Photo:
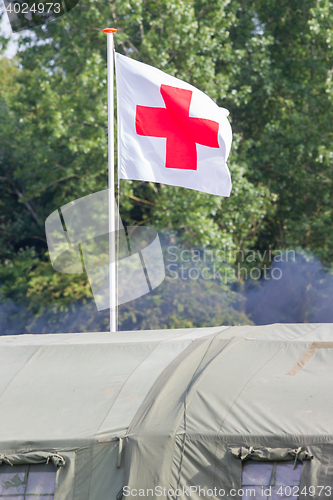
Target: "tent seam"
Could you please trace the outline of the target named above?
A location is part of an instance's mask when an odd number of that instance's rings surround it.
[[[216,481],[217,458],[217,451],[218,443],[217,439],[219,435],[220,434],[224,423],[230,412],[232,408],[235,404],[238,399],[245,388],[256,375],[256,374],[260,372],[264,366],[265,366],[279,353],[282,348],[286,345],[287,341],[286,340],[275,353],[248,379],[239,392],[237,396],[229,408],[228,412],[227,413],[223,419],[216,436],[216,443],[214,457],[214,475],[213,484],[215,487]]]
[[[0,395],[0,400],[6,392],[10,386],[21,372],[31,361],[39,352],[44,346],[39,346],[36,351],[35,351],[18,371],[11,379]]]
[[[187,415],[187,398],[189,394],[193,381],[195,378],[199,368],[206,356],[209,351],[212,344],[215,339],[221,332],[220,330],[213,336],[206,350],[197,366],[195,371],[192,376],[185,394],[184,403],[183,419],[184,425],[183,441],[182,446],[180,460],[178,469],[177,488],[178,491],[179,487],[181,475],[183,460],[187,435],[187,429],[186,425],[187,421],[186,417]],[[229,345],[229,341],[225,347],[225,348]],[[224,331],[229,330],[230,326]],[[179,495],[176,495],[177,499]]]
[[[95,440],[97,435],[104,423],[113,407],[117,400],[119,395],[131,376],[135,373],[135,372],[146,360],[155,350],[163,341],[164,340],[160,340],[141,362],[141,363],[136,366],[131,372],[123,383],[121,387],[118,392],[117,396],[114,400],[104,418],[95,434]]]

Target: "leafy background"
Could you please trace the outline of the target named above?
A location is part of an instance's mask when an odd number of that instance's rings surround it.
[[[219,0],[131,0],[127,1],[82,0],[66,16],[20,35],[18,53],[10,60],[4,56],[9,39],[1,36],[0,81],[0,326],[1,334],[108,330],[108,311],[97,312],[86,275],[66,275],[54,271],[48,257],[44,225],[49,214],[68,202],[107,187],[107,129],[106,40],[101,28],[114,25],[118,30],[115,41],[118,52],[159,68],[198,87],[230,112],[234,138],[229,164],[233,181],[233,191],[229,199],[165,185],[121,181],[119,194],[122,220],[127,225],[146,224],[159,230],[165,251],[172,244],[180,252],[184,249],[217,251],[225,246],[231,250],[221,266],[275,269],[278,265],[269,255],[280,255],[280,279],[252,279],[243,273],[227,284],[223,279],[173,280],[170,275],[153,293],[119,308],[119,329],[164,328],[282,322],[333,321],[332,292],[333,234],[332,230],[333,94],[333,5],[327,0]],[[283,257],[288,249],[295,250],[295,258],[288,262]]]

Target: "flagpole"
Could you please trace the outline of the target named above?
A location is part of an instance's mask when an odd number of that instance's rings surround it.
[[[113,35],[117,30],[112,28],[102,29],[107,35],[107,48],[108,102],[108,189],[109,211],[109,284],[110,306],[110,332],[117,332],[117,294],[116,271],[116,224],[115,201],[115,179],[114,156],[114,44]]]

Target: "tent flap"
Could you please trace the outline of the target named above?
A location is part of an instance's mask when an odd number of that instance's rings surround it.
[[[229,448],[233,456],[242,460],[242,461],[246,460],[251,459],[259,461],[281,461],[290,460],[294,459],[296,464],[296,460],[300,460],[302,462],[305,460],[309,460],[313,459],[313,455],[307,451],[304,447],[294,448],[265,448],[243,447],[238,448]]]
[[[25,465],[40,464],[52,462],[56,467],[64,467],[66,463],[65,459],[60,455],[56,453],[47,452],[41,451],[35,451],[21,454],[5,455],[0,452],[0,466],[4,463],[12,466],[17,465]]]

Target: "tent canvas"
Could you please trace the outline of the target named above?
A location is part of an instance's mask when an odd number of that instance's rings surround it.
[[[332,488],[333,457],[331,380],[333,373],[332,325],[286,325],[222,327],[200,329],[110,333],[6,336],[0,337],[0,459],[4,458],[0,471],[0,500],[1,496],[1,473],[11,467],[54,461],[60,456],[66,463],[57,467],[54,500],[120,499],[122,495],[136,498],[140,489],[150,498],[159,498],[158,488],[165,488],[166,496],[173,497],[172,492],[192,486],[191,499],[200,497],[194,487],[202,487],[205,491],[224,488],[226,492],[235,489],[235,498],[242,498],[237,492],[241,489],[243,464],[255,462],[262,453],[267,467],[284,458],[300,470],[300,488],[316,487],[314,498],[321,498],[327,489],[320,493],[318,487]],[[276,477],[282,467],[274,465]],[[212,499],[222,497],[213,493]]]

